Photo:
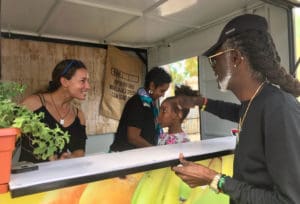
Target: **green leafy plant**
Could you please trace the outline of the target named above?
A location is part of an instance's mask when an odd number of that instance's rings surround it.
[[[5,128],[12,127],[19,128],[23,136],[29,136],[34,147],[33,153],[36,158],[45,160],[51,156],[56,152],[62,150],[66,143],[68,143],[70,135],[66,132],[63,132],[57,125],[55,129],[50,129],[46,124],[40,121],[44,118],[44,114],[42,113],[37,114],[22,106],[16,104],[13,100],[14,97],[20,96],[26,88],[18,83],[6,81],[8,82],[0,82],[0,128]]]

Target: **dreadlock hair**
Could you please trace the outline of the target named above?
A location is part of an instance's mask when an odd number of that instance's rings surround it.
[[[197,96],[199,95],[198,91],[192,90],[190,86],[182,85],[176,85],[175,88],[175,96],[169,97],[164,100],[164,102],[168,102],[175,113],[183,112],[182,113],[181,123],[185,118],[186,118],[190,110],[189,108],[184,108],[180,107],[175,99],[176,99],[176,96],[181,96],[179,95],[188,96]]]
[[[300,95],[300,82],[285,70],[281,65],[281,60],[274,43],[272,38],[269,32],[266,32],[254,30],[249,30],[246,32],[244,32],[227,39],[224,45],[238,50],[245,56],[248,58],[249,64],[253,71],[252,76],[256,79],[262,82],[266,80],[270,82],[279,86],[283,90],[290,93],[296,97]]]

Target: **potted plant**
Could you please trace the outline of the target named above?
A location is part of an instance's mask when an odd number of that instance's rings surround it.
[[[36,158],[45,160],[51,156],[57,151],[62,150],[65,144],[69,142],[70,135],[66,132],[63,132],[58,126],[54,129],[51,129],[40,120],[44,117],[44,113],[36,114],[24,107],[17,104],[13,100],[16,96],[20,96],[26,87],[14,82],[0,82],[0,167],[0,194],[8,191],[8,184],[10,177],[12,155],[15,145],[16,138],[21,135],[31,135],[32,139],[32,144],[35,148],[33,153]]]

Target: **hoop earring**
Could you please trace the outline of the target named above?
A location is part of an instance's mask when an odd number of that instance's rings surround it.
[[[149,94],[153,94],[153,91],[151,90],[148,91]]]

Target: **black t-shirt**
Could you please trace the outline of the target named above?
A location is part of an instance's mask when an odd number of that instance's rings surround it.
[[[85,151],[86,140],[87,138],[85,128],[87,127],[80,124],[80,120],[78,116],[76,116],[74,121],[70,126],[66,127],[64,127],[58,123],[48,111],[44,105],[38,109],[33,112],[38,113],[42,112],[46,115],[42,121],[46,124],[51,128],[56,128],[56,124],[57,125],[64,131],[68,131],[70,135],[70,140],[68,144],[65,144],[64,148],[61,152],[56,154],[60,155],[61,153],[69,151],[72,152],[80,149]],[[35,163],[42,162],[46,161],[44,160],[38,159],[34,157],[33,153],[34,147],[31,143],[31,136],[27,135],[26,136],[22,135],[21,142],[21,152],[20,156],[19,161],[27,161]]]
[[[142,102],[138,94],[136,94],[129,99],[126,104],[124,108],[114,140],[110,147],[110,151],[122,151],[137,148],[136,146],[128,142],[127,131],[128,126],[135,127],[141,129],[141,135],[145,140],[154,145],[155,143],[155,125],[153,112],[151,107],[147,104]]]
[[[266,83],[254,99],[245,118],[242,129],[239,136],[239,143],[237,144],[235,152],[233,178],[227,178],[223,187],[224,192],[231,196],[231,204],[245,204],[243,203],[259,204],[300,203],[300,196],[299,192],[300,180],[300,167],[299,163],[300,153],[300,128],[299,124],[300,120],[300,105],[296,98],[289,94],[270,84]],[[213,113],[222,118],[237,122],[239,118],[245,114],[249,101],[243,101],[240,105],[217,101],[209,100],[206,111]]]

